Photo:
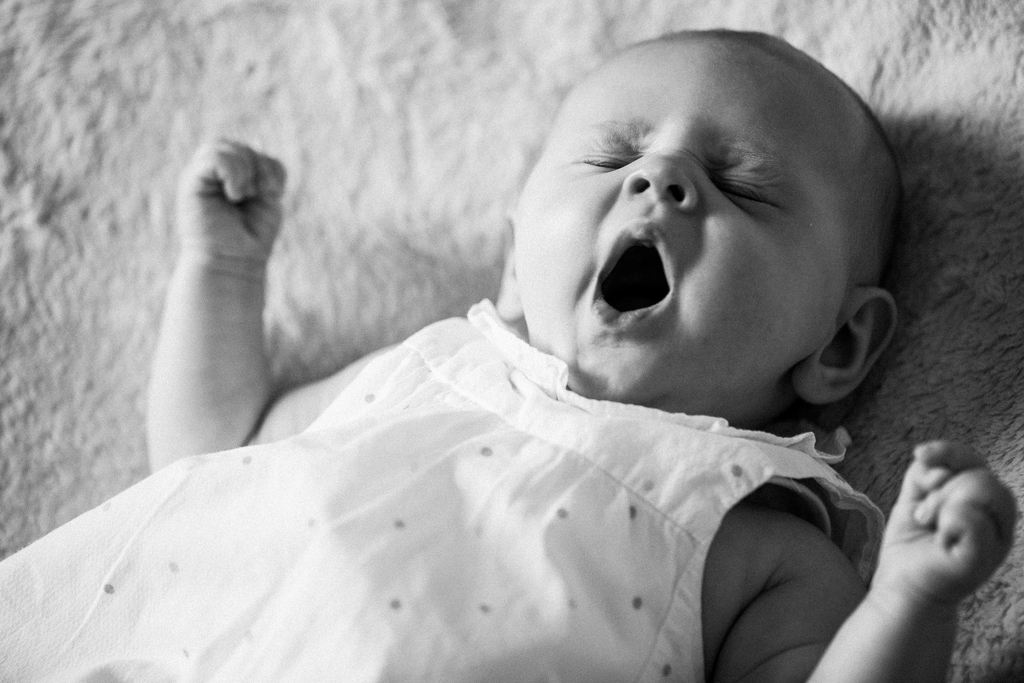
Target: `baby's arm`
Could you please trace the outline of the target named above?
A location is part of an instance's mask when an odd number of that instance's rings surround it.
[[[167,294],[150,383],[147,413],[147,431],[151,468],[156,469],[185,456],[240,446],[251,436],[269,400],[271,387],[262,325],[265,267],[282,218],[281,201],[285,178],[284,168],[275,160],[234,142],[222,141],[202,147],[183,173],[178,190],[178,231],[182,246]]]
[[[927,682],[944,680],[955,634],[958,602],[976,589],[999,566],[1012,545],[1016,505],[1011,494],[985,466],[984,460],[968,449],[942,442],[918,446],[886,528],[879,565],[867,596],[839,630],[815,670],[812,681]]]
[[[1013,497],[969,450],[942,443],[919,446],[887,526],[879,566],[866,597],[854,570],[832,542],[812,526],[786,513],[740,504],[727,515],[711,549],[705,574],[703,605],[709,679],[720,683],[744,681],[791,683],[809,681],[829,683],[932,683],[944,680],[956,627],[956,604],[980,585],[1002,561],[1011,544],[1015,509]]]

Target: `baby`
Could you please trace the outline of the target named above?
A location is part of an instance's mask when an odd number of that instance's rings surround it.
[[[800,403],[823,405],[846,397],[860,384],[891,338],[896,315],[893,297],[881,287],[901,194],[895,160],[875,119],[851,89],[806,55],[769,36],[718,31],[678,34],[630,47],[590,74],[567,97],[513,215],[514,245],[497,308],[483,301],[464,319],[443,321],[322,381],[273,397],[263,339],[264,271],[280,222],[285,173],[280,163],[239,143],[223,141],[200,150],[182,180],[179,203],[182,250],[168,295],[151,385],[148,431],[154,475],[115,500],[141,531],[102,533],[134,539],[96,574],[100,591],[60,656],[81,649],[122,593],[149,596],[135,610],[123,652],[200,680],[431,680],[942,681],[952,647],[957,604],[992,573],[1012,545],[1015,501],[974,452],[942,441],[918,446],[882,539],[880,512],[829,469],[840,455],[815,448],[814,435],[778,436],[762,431]],[[177,588],[186,572],[180,558],[156,585],[157,566],[190,548],[228,588],[201,593]],[[270,545],[267,527],[283,530],[280,546]],[[210,531],[228,515],[241,526]],[[262,443],[215,456],[183,457]]]

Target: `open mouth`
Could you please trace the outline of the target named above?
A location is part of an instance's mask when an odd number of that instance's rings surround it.
[[[634,311],[655,305],[666,297],[670,290],[660,255],[653,245],[638,243],[626,249],[601,284],[601,296],[608,305],[620,312]]]

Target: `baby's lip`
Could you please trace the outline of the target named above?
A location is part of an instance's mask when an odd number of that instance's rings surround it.
[[[655,316],[668,307],[673,291],[673,263],[660,226],[649,220],[636,220],[627,224],[616,238],[604,259],[598,274],[594,295],[594,305],[604,324],[619,326],[638,322]],[[629,267],[660,268],[660,272],[640,273],[623,273],[621,269]]]

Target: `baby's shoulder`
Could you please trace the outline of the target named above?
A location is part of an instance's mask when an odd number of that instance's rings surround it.
[[[815,526],[794,515],[751,502],[742,502],[727,513],[708,553],[702,588],[702,620],[705,656],[709,679],[739,680],[757,670],[755,679],[774,680],[773,673],[810,671],[836,630],[860,601],[865,589],[858,574],[836,545]]]

